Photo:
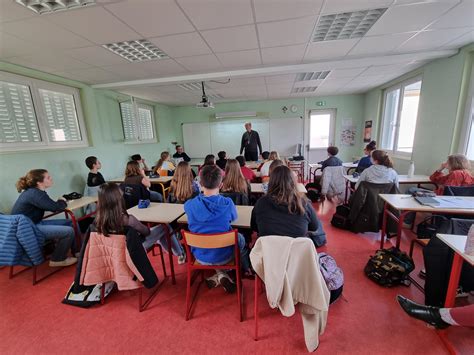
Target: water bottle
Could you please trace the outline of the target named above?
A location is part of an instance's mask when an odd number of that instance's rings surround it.
[[[415,166],[413,161],[411,161],[410,164],[408,171],[407,177],[410,178],[412,178],[414,176]]]
[[[468,234],[465,247],[465,253],[468,255],[474,256],[474,225],[471,225]]]

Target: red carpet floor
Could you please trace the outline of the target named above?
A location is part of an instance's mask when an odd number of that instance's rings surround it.
[[[31,286],[31,270],[9,280],[7,267],[0,270],[0,354],[33,353],[153,353],[275,353],[306,353],[301,319],[298,314],[290,318],[284,318],[278,311],[270,309],[263,294],[260,298],[261,317],[259,342],[253,341],[253,282],[245,280],[245,322],[239,322],[235,295],[226,295],[222,289],[209,290],[202,286],[190,321],[184,321],[185,285],[185,267],[177,267],[177,284],[166,283],[146,311],[139,313],[137,309],[137,295],[131,292],[115,292],[107,298],[105,305],[84,309],[64,305],[60,303],[73,279],[74,268],[70,267],[35,286]],[[362,272],[368,257],[378,248],[377,234],[358,235],[332,228],[328,223],[335,207],[326,202],[324,208],[316,206],[328,236],[328,245],[322,249],[335,257],[345,274],[344,297],[331,306],[326,331],[320,338],[319,354],[448,354],[446,349],[433,329],[418,321],[411,319],[402,312],[394,297],[399,293],[422,303],[423,295],[414,286],[385,289],[368,280]],[[460,354],[474,354],[473,329],[450,328],[447,335],[455,344]],[[158,265],[159,257],[152,257],[153,262],[162,273]],[[418,265],[421,259],[418,248],[415,254]],[[408,243],[404,240],[403,249],[408,251]]]

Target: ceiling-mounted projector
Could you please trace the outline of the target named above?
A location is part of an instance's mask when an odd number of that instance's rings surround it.
[[[205,92],[204,84],[203,80],[201,83],[202,87],[202,98],[200,102],[196,104],[196,107],[199,108],[214,108],[214,106],[212,102],[210,102]]]

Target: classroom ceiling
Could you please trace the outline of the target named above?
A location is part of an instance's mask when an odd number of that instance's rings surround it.
[[[11,0],[0,0],[0,60],[36,69],[101,87],[107,87],[138,97],[172,105],[192,104],[200,101],[200,87],[192,84],[205,80],[207,92],[213,102],[268,99],[361,93],[383,84],[432,60],[454,54],[459,47],[474,42],[474,0],[152,0],[96,0],[94,5],[72,10],[39,15]],[[164,59],[132,62],[106,49],[101,45],[145,39],[164,53]],[[336,32],[357,17],[361,18],[358,32]],[[229,84],[216,83],[209,80],[224,81],[231,77]]]

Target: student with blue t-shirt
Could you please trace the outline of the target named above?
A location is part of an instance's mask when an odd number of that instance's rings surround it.
[[[205,165],[200,172],[200,182],[203,193],[185,203],[184,208],[188,218],[188,226],[190,231],[194,233],[207,234],[212,234],[232,231],[231,222],[237,218],[237,211],[233,201],[229,198],[219,195],[219,190],[222,184],[222,171],[215,165]],[[210,249],[190,247],[194,256],[201,264],[208,265],[221,265],[226,264],[234,259],[234,246]],[[227,292],[235,292],[235,284],[224,270],[216,270],[216,275],[206,280],[206,282],[209,288],[216,287],[221,284]],[[238,241],[241,257],[242,268],[244,272],[248,271],[250,265],[248,251],[245,245],[245,238],[239,234]]]
[[[371,154],[375,149],[376,151],[376,142],[374,141],[369,142],[364,149],[364,152],[365,156],[359,160],[358,165],[356,169],[356,172],[360,174],[361,173],[366,169],[372,165],[371,158]]]

